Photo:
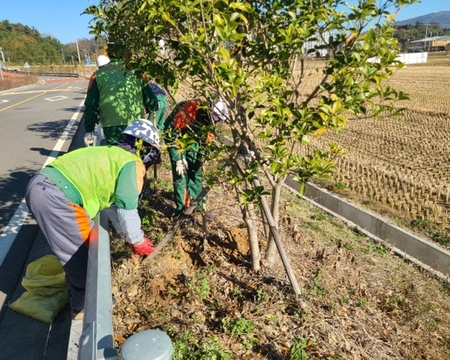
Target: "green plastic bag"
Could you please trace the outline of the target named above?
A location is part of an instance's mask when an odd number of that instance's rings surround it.
[[[10,308],[20,313],[45,323],[51,324],[58,313],[68,305],[69,298],[66,291],[66,284],[65,273],[57,258],[53,255],[46,255],[34,261],[27,266],[26,273],[22,281],[22,285],[26,290],[21,297],[9,305]]]

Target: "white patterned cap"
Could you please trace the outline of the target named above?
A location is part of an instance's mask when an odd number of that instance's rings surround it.
[[[157,127],[148,120],[144,119],[138,119],[129,124],[122,133],[127,134],[139,139],[143,139],[143,141],[159,149],[160,147],[160,140]]]

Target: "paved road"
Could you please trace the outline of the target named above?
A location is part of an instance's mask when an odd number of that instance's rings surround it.
[[[60,154],[82,145],[83,129],[78,132],[81,116],[80,112],[86,92],[87,80],[81,79],[64,78],[60,79],[50,79],[39,85],[0,93],[0,276],[0,360],[37,360],[46,359],[57,360],[66,358],[71,321],[68,307],[59,314],[52,326],[34,320],[11,310],[7,305],[18,298],[24,291],[21,283],[27,264],[50,252],[47,242],[34,221],[29,215],[23,200],[25,189],[29,179],[47,163]]]

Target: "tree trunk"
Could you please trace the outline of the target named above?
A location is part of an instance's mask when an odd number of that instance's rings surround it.
[[[244,220],[247,226],[252,260],[252,267],[253,271],[259,271],[261,268],[261,256],[260,252],[257,232],[257,228],[255,220],[256,215],[255,210],[253,204],[246,204],[244,211]]]
[[[272,200],[271,209],[273,218],[277,232],[279,227],[279,210],[281,195],[281,189],[284,182],[284,178],[278,181],[275,187],[272,188]],[[277,246],[271,233],[270,235],[265,255],[265,260],[270,264],[274,263],[277,252]]]

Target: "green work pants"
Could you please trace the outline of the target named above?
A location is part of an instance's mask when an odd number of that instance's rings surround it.
[[[167,100],[165,95],[157,95],[158,105],[158,109],[155,113],[155,111],[150,111],[149,113],[149,117],[148,119],[157,127],[161,134],[164,130],[164,123],[166,116]]]
[[[185,156],[188,166],[187,174],[181,176],[176,173],[176,162],[171,158],[172,173],[173,179],[174,198],[176,206],[176,212],[179,214],[189,207],[190,202],[196,198],[202,191],[202,178],[203,174],[202,163],[198,158],[198,154],[197,151],[186,151]],[[204,211],[204,203],[206,200],[206,196],[197,206],[198,211]]]

